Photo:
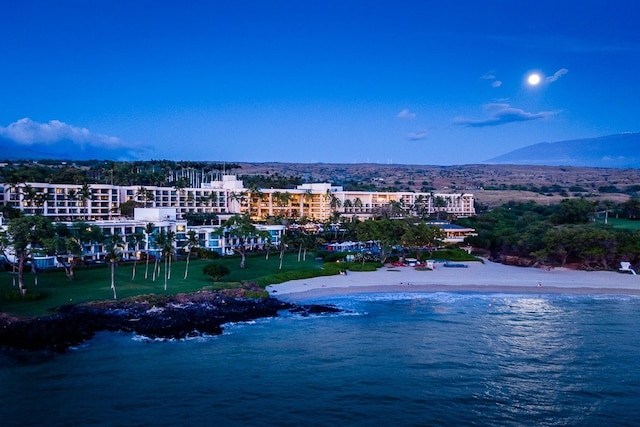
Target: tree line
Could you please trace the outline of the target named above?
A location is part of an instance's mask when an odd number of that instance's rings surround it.
[[[531,261],[553,266],[565,266],[569,264],[577,264],[580,268],[588,270],[607,270],[616,268],[622,260],[635,264],[640,262],[640,231],[614,228],[603,221],[595,221],[597,216],[606,217],[616,216],[631,219],[640,218],[640,199],[631,197],[627,202],[617,205],[610,202],[596,203],[583,199],[567,199],[555,205],[545,206],[530,202],[509,202],[482,215],[458,220],[459,224],[474,228],[478,236],[468,237],[466,241],[475,247],[487,250],[496,258],[511,256],[525,258]]]

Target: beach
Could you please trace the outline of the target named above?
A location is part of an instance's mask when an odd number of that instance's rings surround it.
[[[491,293],[551,293],[640,295],[640,275],[607,271],[582,271],[563,268],[540,268],[511,266],[484,260],[484,262],[465,262],[466,268],[456,267],[447,267],[437,262],[435,270],[417,270],[412,267],[394,267],[387,265],[374,272],[349,272],[345,275],[327,276],[296,280],[268,286],[267,290],[273,296],[284,301],[296,302],[336,295],[344,295],[360,293],[397,292],[468,292]]]

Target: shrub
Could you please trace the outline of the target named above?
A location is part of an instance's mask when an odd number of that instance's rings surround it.
[[[323,258],[324,263],[329,263],[344,260],[348,254],[354,255],[353,254],[355,253],[347,252],[325,252]]]
[[[269,297],[269,293],[266,291],[245,291],[244,297],[248,298],[255,299],[264,299]]]
[[[40,292],[32,291],[26,291],[25,295],[21,295],[19,289],[14,289],[16,290],[11,290],[5,293],[5,299],[9,301],[34,301],[42,298],[44,296]]]
[[[219,281],[223,277],[229,274],[230,272],[229,268],[222,264],[213,262],[208,264],[203,267],[203,274],[207,275],[212,277],[215,282]]]
[[[205,259],[217,259],[221,258],[221,255],[217,252],[213,251],[203,248],[194,248],[192,249],[194,256],[195,254],[198,258]]]
[[[432,259],[440,260],[457,261],[478,261],[478,258],[469,254],[465,251],[460,249],[454,248],[455,249],[450,249],[434,251],[431,255]]]

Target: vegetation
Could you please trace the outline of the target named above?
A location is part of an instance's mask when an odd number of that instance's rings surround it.
[[[105,300],[113,297],[110,264],[86,265],[77,268],[75,281],[67,280],[62,270],[41,270],[38,285],[30,284],[27,294],[36,293],[40,294],[38,299],[34,301],[6,297],[7,293],[15,293],[18,288],[13,285],[14,274],[10,270],[0,273],[0,311],[17,315],[31,316],[48,314],[57,307],[68,304]],[[185,281],[182,274],[169,278],[169,286],[165,292],[163,284],[152,280],[151,275],[146,279],[140,274],[132,281],[133,263],[117,262],[114,266],[114,282],[117,287],[117,298],[122,299],[142,295],[171,295],[179,293],[192,292],[211,287],[211,277],[203,274],[190,274]],[[261,279],[280,271],[278,267],[280,260],[274,257],[266,261],[264,254],[246,254],[251,268],[238,269],[239,256],[224,257],[217,261],[228,268],[230,273],[223,277],[225,281],[216,283],[217,290],[237,287],[248,287],[252,283],[259,283],[262,287],[275,282]],[[323,264],[312,257],[305,261],[297,262],[297,252],[285,253],[283,264],[284,270],[293,274],[304,272],[305,277],[323,274]],[[190,268],[199,271],[211,260],[191,258]],[[175,261],[176,268],[185,267],[187,261]]]
[[[203,274],[208,275],[206,276],[211,276],[214,282],[218,282],[222,277],[229,275],[230,269],[225,265],[218,262],[215,262],[207,264],[203,267]]]
[[[611,209],[635,218],[635,201],[632,200],[619,206],[605,206],[582,199],[567,199],[556,205],[544,206],[531,202],[525,203],[510,202],[481,216],[461,220],[460,223],[476,229],[478,235],[466,240],[475,247],[486,249],[499,258],[514,256],[549,265],[564,266],[571,264],[586,270],[605,270],[617,268],[620,261],[628,261],[634,264],[640,262],[640,230],[615,228],[611,225],[594,220],[598,212]]]

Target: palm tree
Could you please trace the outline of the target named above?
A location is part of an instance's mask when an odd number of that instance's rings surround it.
[[[433,204],[436,209],[437,218],[439,221],[440,217],[440,214],[442,210],[442,208],[446,208],[447,206],[447,201],[441,196],[436,196],[434,199]]]
[[[159,260],[164,254],[164,249],[166,245],[166,235],[165,231],[161,229],[156,235],[155,238],[156,247],[161,249],[160,256],[155,258],[154,268],[152,276],[152,280],[155,281],[157,276],[160,271]]]
[[[417,215],[417,216],[421,217],[424,215],[425,211],[425,207],[426,199],[424,195],[419,195],[415,200],[414,205],[413,207]]]
[[[37,193],[34,188],[30,185],[29,184],[25,184],[22,189],[22,199],[26,204],[28,206],[33,206],[33,203],[37,195]]]
[[[245,202],[247,198],[248,194],[246,190],[241,192],[233,192],[229,193],[229,198],[233,203],[233,201],[238,202],[239,206],[238,212],[239,211],[241,211],[242,206]]]
[[[330,205],[331,209],[335,211],[336,210],[342,206],[342,203],[340,199],[335,196],[336,195],[331,194]]]
[[[358,209],[355,211],[360,212],[362,211],[363,202],[358,196],[354,201],[354,207],[355,207]]]
[[[144,203],[145,207],[148,207],[155,199],[155,195],[153,191],[147,189],[143,186],[142,186],[137,189],[136,194],[136,196],[140,199],[141,197]]]
[[[188,251],[185,268],[184,279],[185,280],[187,279],[189,266],[190,256],[192,252],[193,248],[197,247],[199,245],[199,241],[197,233],[193,230],[189,230],[187,233],[187,239],[186,246]]]
[[[117,262],[121,257],[123,245],[122,237],[117,233],[113,233],[108,239],[106,243],[107,257],[110,263],[111,277],[111,288],[113,291],[114,299],[117,299],[115,283],[115,266]]]
[[[253,184],[249,187],[248,192],[249,208],[248,212],[250,217],[252,216],[252,205],[255,203],[258,208],[258,212],[259,210],[259,205],[260,201],[262,198],[263,194],[258,187],[254,184]]]
[[[265,233],[263,238],[264,244],[265,250],[266,248],[265,260],[268,260],[269,258],[270,249],[272,245],[271,237],[270,233],[265,231],[264,233]]]
[[[165,271],[164,290],[167,291],[167,282],[171,277],[171,268],[172,256],[174,252],[174,243],[176,239],[175,232],[170,230],[166,232],[166,236],[164,240],[163,251],[165,258]]]
[[[280,254],[279,269],[282,269],[283,261],[285,250],[287,245],[292,242],[292,240],[291,236],[284,234],[281,236],[280,243]]]
[[[34,197],[34,203],[36,207],[37,207],[44,212],[44,207],[47,201],[51,200],[51,196],[47,193],[37,192],[36,193]]]
[[[135,280],[137,263],[138,259],[137,252],[139,248],[140,243],[145,241],[143,233],[136,232],[128,237],[128,243],[133,246],[134,252],[134,263],[132,273],[132,281]]]
[[[146,235],[146,258],[145,275],[145,279],[147,279],[148,275],[148,269],[150,253],[151,236],[154,231],[155,227],[155,224],[150,222],[146,224],[144,231]]]
[[[236,214],[228,219],[221,228],[216,231],[217,234],[225,238],[237,238],[239,243],[235,249],[241,254],[241,260],[240,267],[242,270],[245,266],[246,254],[246,244],[248,240],[257,236],[258,232],[255,226],[251,222],[247,214],[241,215]]]
[[[78,199],[79,195],[78,190],[74,189],[69,189],[66,195],[66,197],[69,202],[69,207],[75,208],[76,207],[76,203],[75,203]],[[71,209],[69,209],[68,212],[71,212]]]
[[[87,203],[87,201],[91,200],[93,199],[93,195],[91,187],[87,184],[85,182],[81,188],[78,193],[78,195],[82,201],[83,203],[83,208],[85,215],[85,220],[88,219],[89,207]]]
[[[303,199],[304,203],[303,207],[307,207],[307,211],[304,215],[310,215],[311,211],[311,207],[309,203],[313,200],[313,194],[311,189],[307,189],[304,193],[303,195]],[[301,217],[304,213],[302,212],[301,212]]]

